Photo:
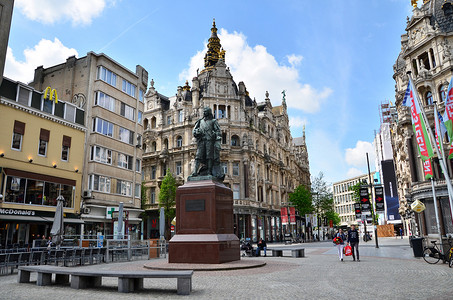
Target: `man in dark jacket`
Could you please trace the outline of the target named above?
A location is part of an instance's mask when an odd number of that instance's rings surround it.
[[[360,261],[359,256],[359,248],[358,250],[359,242],[359,234],[356,228],[355,229],[355,225],[351,225],[351,229],[348,232],[348,237],[347,241],[348,245],[350,245],[352,249],[353,261],[355,261],[356,259],[355,251],[356,251],[357,257],[357,258],[358,263]]]
[[[261,238],[257,245],[256,254],[256,256],[258,256],[260,252],[260,250],[264,250],[264,256],[266,256],[266,252],[267,248],[266,242]]]

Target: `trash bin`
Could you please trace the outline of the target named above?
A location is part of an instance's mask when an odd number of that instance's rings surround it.
[[[415,237],[411,239],[412,246],[414,255],[414,257],[423,257],[423,242],[422,244],[423,238],[421,237]]]
[[[158,247],[159,239],[149,239],[149,258],[158,258],[159,256],[159,249]]]

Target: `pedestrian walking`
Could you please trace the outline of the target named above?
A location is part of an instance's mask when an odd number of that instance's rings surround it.
[[[401,239],[403,239],[403,229],[401,228],[399,229],[400,233]]]
[[[359,234],[356,228],[355,229],[355,225],[352,225],[350,230],[348,231],[348,235],[347,244],[351,246],[352,250],[353,261],[357,260],[356,259],[356,254],[358,263],[360,261],[359,254],[359,248],[358,250],[359,244]]]
[[[344,242],[346,238],[341,228],[337,231],[339,232],[334,236],[333,242],[336,246],[337,248],[340,261],[343,261],[343,254]]]

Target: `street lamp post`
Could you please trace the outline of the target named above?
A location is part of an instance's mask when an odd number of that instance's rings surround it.
[[[368,170],[369,184],[371,191],[372,204],[371,211],[372,219],[372,223],[374,227],[375,242],[376,248],[379,248],[378,242],[377,229],[377,225],[375,215],[376,215],[375,208],[375,197],[373,197],[373,182],[371,179],[371,175],[370,170],[368,153],[366,153]]]

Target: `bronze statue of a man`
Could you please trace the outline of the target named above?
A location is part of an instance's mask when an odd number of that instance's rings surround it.
[[[197,150],[195,160],[195,167],[191,177],[211,175],[221,181],[223,181],[224,175],[220,167],[220,152],[221,134],[220,127],[216,119],[214,119],[211,108],[205,107],[203,111],[203,117],[196,122],[192,132],[197,141]]]

